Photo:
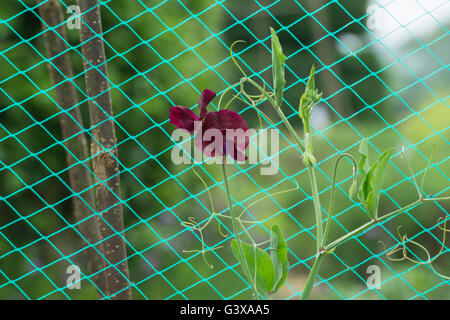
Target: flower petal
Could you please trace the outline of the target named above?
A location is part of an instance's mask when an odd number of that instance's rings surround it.
[[[223,149],[225,150],[225,154],[226,154],[233,158],[234,160],[239,161],[244,161],[248,159],[248,156],[245,154],[246,146],[237,143],[236,138],[235,141],[229,140],[225,141]],[[247,145],[248,145],[248,138],[245,140]]]
[[[190,132],[191,134],[194,130],[194,121],[198,121],[199,119],[198,118],[190,109],[183,106],[177,106],[170,108],[169,114],[170,122],[175,125],[179,128],[184,129]]]
[[[244,131],[248,131],[248,126],[242,116],[235,112],[230,110],[221,110],[216,112],[208,112],[205,117],[203,123],[203,130],[206,130],[210,128],[215,128],[220,130],[233,129],[241,129]]]
[[[244,160],[247,158],[244,153],[249,143],[249,138],[247,134],[248,127],[244,119],[236,112],[229,110],[221,110],[217,112],[208,112],[205,117],[202,124],[202,134],[204,135],[207,130],[212,129],[220,130],[222,134],[223,153],[230,155],[236,160]],[[203,140],[202,145],[203,150],[212,142]],[[224,154],[219,154],[213,153],[213,156],[221,156]],[[233,136],[228,136],[229,132]]]
[[[213,100],[216,95],[216,93],[211,90],[207,89],[206,89],[204,90],[203,90],[199,99],[198,104],[200,111],[199,118],[202,119],[204,118],[207,113],[207,105]]]

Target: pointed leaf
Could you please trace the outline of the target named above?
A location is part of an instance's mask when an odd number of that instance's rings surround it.
[[[256,272],[256,285],[259,290],[264,293],[269,293],[273,290],[275,282],[275,272],[273,263],[268,253],[260,248],[256,247],[241,241],[245,261],[241,256],[239,249],[238,244],[236,240],[232,240],[231,245],[232,251],[235,256],[243,266],[246,260],[252,277],[253,278],[248,280],[252,283],[255,276],[255,270]]]
[[[362,203],[371,218],[374,219],[377,217],[379,199],[382,185],[388,162],[390,158],[393,149],[391,148],[384,152],[370,168],[367,173],[364,177],[360,189],[359,195]]]
[[[282,104],[283,91],[286,83],[285,78],[284,63],[286,58],[283,53],[281,45],[274,29],[270,27],[271,33],[271,37],[272,59],[272,63],[273,83],[275,95],[275,101],[278,107]]]
[[[387,166],[388,163],[393,150],[391,147],[390,149],[386,150],[378,159],[375,166],[374,167],[372,175],[371,180],[371,185],[375,196],[379,197],[381,190]]]
[[[287,259],[287,246],[284,238],[280,228],[278,225],[273,225],[271,229],[270,238],[270,249],[271,251],[270,256],[273,262],[275,270],[275,286],[273,292],[278,291],[284,283],[288,275],[288,271],[289,263]]]
[[[369,169],[369,158],[368,143],[366,138],[364,138],[361,142],[359,148],[359,152],[361,156],[360,163],[359,161],[358,169],[364,177]]]

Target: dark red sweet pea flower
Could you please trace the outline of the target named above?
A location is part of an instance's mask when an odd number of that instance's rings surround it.
[[[169,114],[170,122],[178,127],[196,135],[195,140],[196,147],[200,148],[205,155],[210,157],[221,156],[225,154],[232,156],[236,160],[246,160],[245,151],[249,142],[249,138],[247,134],[248,126],[242,117],[236,112],[229,110],[220,110],[216,112],[207,112],[207,106],[217,94],[208,89],[202,91],[198,104],[200,111],[198,118],[189,108],[182,106],[175,106],[170,109]],[[201,129],[195,132],[196,124],[201,124]],[[220,136],[221,141],[216,142],[216,138]]]

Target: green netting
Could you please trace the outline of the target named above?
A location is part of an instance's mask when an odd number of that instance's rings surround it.
[[[344,152],[356,154],[362,137],[367,137],[373,154],[381,154],[388,146],[395,148],[383,192],[381,210],[397,209],[413,201],[415,196],[411,178],[402,158],[402,147],[409,152],[417,178],[422,175],[433,143],[437,149],[424,193],[442,198],[449,189],[448,104],[448,14],[449,1],[375,1],[368,11],[366,2],[359,8],[349,1],[319,1],[310,8],[311,1],[289,0],[267,1],[242,1],[132,0],[120,2],[100,1],[110,84],[118,142],[122,197],[125,219],[123,238],[126,242],[133,297],[137,299],[230,299],[250,297],[249,287],[229,249],[230,236],[220,237],[214,227],[203,236],[180,224],[191,216],[205,222],[212,213],[206,191],[193,172],[193,166],[205,180],[214,197],[218,213],[226,212],[224,185],[219,170],[206,164],[174,165],[169,157],[176,144],[170,136],[174,128],[168,121],[168,109],[176,104],[194,107],[198,96],[205,87],[221,93],[238,80],[239,75],[228,54],[234,40],[246,39],[246,44],[237,46],[235,57],[252,78],[271,88],[270,40],[269,25],[275,28],[285,48],[288,79],[283,107],[296,128],[300,128],[297,105],[311,65],[315,64],[324,98],[313,124],[320,196],[328,200],[335,156]],[[71,190],[65,158],[66,150],[57,118],[64,112],[55,99],[46,66],[54,61],[46,58],[43,35],[55,28],[42,29],[37,2],[20,0],[0,8],[0,298],[53,299],[94,298],[96,287],[83,255],[90,246],[76,227],[81,223],[73,217],[71,200],[82,195]],[[433,254],[443,244],[444,250],[436,268],[444,272],[449,269],[448,249],[436,222],[439,217],[448,220],[447,203],[433,202],[400,214],[344,243],[327,260],[316,284],[315,297],[348,299],[369,298],[381,299],[450,298],[449,282],[429,266],[386,260],[385,253],[400,243],[396,228],[401,224],[412,240],[423,241]],[[272,123],[263,117],[264,128],[275,128],[280,131],[279,172],[272,176],[259,176],[259,164],[234,164],[230,178],[233,200],[243,209],[262,196],[268,198],[248,211],[249,218],[259,222],[247,228],[265,240],[270,224],[277,222],[283,227],[289,250],[290,274],[277,299],[298,299],[314,256],[315,224],[307,174],[287,131],[275,115]],[[352,173],[349,164],[345,172],[338,175],[338,198],[331,239],[350,231],[367,219],[360,203],[350,198],[348,192]],[[366,23],[377,12],[387,12],[397,4],[418,7],[422,13],[381,36]],[[75,71],[71,81],[77,89],[81,109],[89,101],[84,84],[83,56],[77,30],[68,30],[69,50]],[[66,268],[77,264],[81,270],[81,290],[68,289]],[[367,288],[366,283],[369,265],[380,266],[382,281],[379,288]],[[258,126],[255,109],[241,103],[233,107],[254,127]],[[408,26],[425,19],[433,32],[424,36],[415,34]],[[393,35],[406,31],[409,43],[391,48]],[[203,240],[209,250],[206,256],[215,268],[207,268],[200,252],[185,252],[200,249]],[[300,192],[278,197],[271,194],[293,187],[299,181]],[[65,12],[76,1],[60,0]],[[82,131],[93,141],[92,127],[85,126]],[[78,160],[73,166],[85,166],[92,157]],[[326,9],[331,17],[328,22],[322,15]],[[231,226],[219,221],[230,235]],[[427,258],[413,250],[409,253],[423,259]],[[260,108],[270,114],[269,108],[262,102]],[[329,55],[323,53],[330,48],[338,53]],[[385,250],[377,240],[388,244]],[[100,215],[92,208],[92,215]]]

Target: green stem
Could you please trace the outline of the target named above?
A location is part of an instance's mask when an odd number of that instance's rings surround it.
[[[303,300],[307,300],[310,295],[315,282],[315,279],[319,269],[323,255],[323,253],[319,253],[315,260],[307,279],[301,298]]]
[[[438,197],[434,198],[426,198],[422,200],[424,201],[439,201],[446,200],[450,200],[450,197]]]
[[[309,178],[313,195],[313,199],[314,205],[317,228],[316,244],[317,248],[318,256],[315,261],[312,269],[308,277],[307,285],[309,285],[308,294],[302,296],[308,297],[312,289],[319,267],[322,254],[321,253],[322,244],[326,241],[323,238],[322,215],[316,177],[315,169],[314,165],[308,165]],[[288,130],[295,140],[302,153],[307,149],[312,152],[310,136],[310,132],[307,132],[308,135],[307,140],[308,145],[306,146],[302,143],[301,139],[292,126],[282,110],[262,87],[254,81],[248,78],[244,79],[253,85],[263,94],[264,94],[275,109]]]
[[[308,276],[301,298],[302,300],[306,300],[310,296],[320,265],[324,252],[328,252],[332,250],[339,245],[348,239],[366,230],[377,223],[383,221],[396,214],[414,207],[424,201],[420,199],[402,208],[389,213],[381,217],[376,220],[373,220],[347,234],[331,243],[320,250],[318,255]]]
[[[319,253],[308,276],[306,284],[302,294],[302,299],[307,299],[310,295],[316,278],[319,270],[321,260],[323,256],[325,243],[328,236],[329,230],[331,223],[333,208],[334,196],[335,192],[337,168],[340,161],[342,159],[345,157],[349,157],[352,161],[354,166],[356,167],[356,163],[352,156],[347,154],[340,155],[335,164],[333,176],[333,182],[331,194],[328,214],[328,218],[325,229],[325,232],[322,239],[323,239],[318,250]],[[310,179],[311,181],[315,181],[315,176],[314,179]],[[317,229],[321,229],[321,223],[319,227]]]
[[[304,157],[304,162],[307,166],[309,170],[308,171],[311,188],[313,195],[314,208],[315,212],[315,217],[317,226],[316,239],[316,244],[317,256],[315,260],[312,268],[308,276],[306,284],[302,294],[302,299],[307,299],[311,292],[314,285],[315,280],[319,270],[323,254],[323,245],[327,239],[324,238],[322,220],[322,213],[317,183],[317,179],[316,175],[314,162],[312,162],[309,158],[306,162]],[[310,127],[304,124],[305,146],[306,152],[308,152],[308,156],[314,159],[313,152]]]
[[[308,165],[308,171],[313,197],[315,216],[317,226],[316,245],[318,255],[308,276],[307,282],[302,295],[302,299],[307,299],[309,296],[313,287],[316,276],[318,272],[322,255],[321,252],[322,244],[326,241],[323,237],[322,218],[322,214],[315,170],[314,165]],[[308,146],[305,147],[301,142],[299,137],[284,114],[280,107],[274,106],[277,112],[287,128],[290,132],[296,141],[301,151],[304,152]],[[311,151],[311,148],[307,149]]]
[[[297,144],[301,151],[302,152],[306,151],[305,150],[305,148],[300,138],[292,126],[282,110],[279,106],[274,106],[275,109],[278,114],[284,123],[286,127],[290,133],[294,138]]]
[[[344,154],[339,155],[335,163],[333,174],[332,186],[329,205],[327,222],[325,228],[322,247],[324,247],[326,239],[327,239],[331,224],[333,213],[334,200],[335,196],[336,185],[336,181],[337,169],[340,162],[340,161],[346,157],[351,160],[353,167],[353,184],[356,184],[357,178],[356,176],[357,164],[353,156],[347,153],[342,153]]]
[[[408,210],[416,206],[421,204],[426,199],[419,199],[414,202],[404,207],[388,213],[361,226],[341,237],[331,243],[324,248],[325,251],[329,251],[333,249],[347,240],[357,235],[378,223],[379,223],[397,214]]]
[[[228,178],[225,165],[225,157],[222,162],[222,168],[224,180],[225,188],[226,188],[227,198],[230,214],[232,218],[232,226],[234,235],[235,235],[238,246],[240,256],[243,258],[241,262],[244,273],[248,279],[250,283],[253,294],[257,298],[258,294],[257,290],[251,275],[249,267],[245,259],[244,251],[243,250],[239,233],[239,224],[238,219],[234,212],[232,208],[233,204],[232,203],[230,190],[228,182]]]
[[[315,171],[315,167],[313,166],[309,166],[308,168],[309,178],[312,190],[313,196],[314,207],[315,211],[315,215],[317,227],[316,244],[317,252],[320,252],[323,242],[324,242],[323,237],[322,218],[322,214],[320,206],[320,202],[317,184]]]

